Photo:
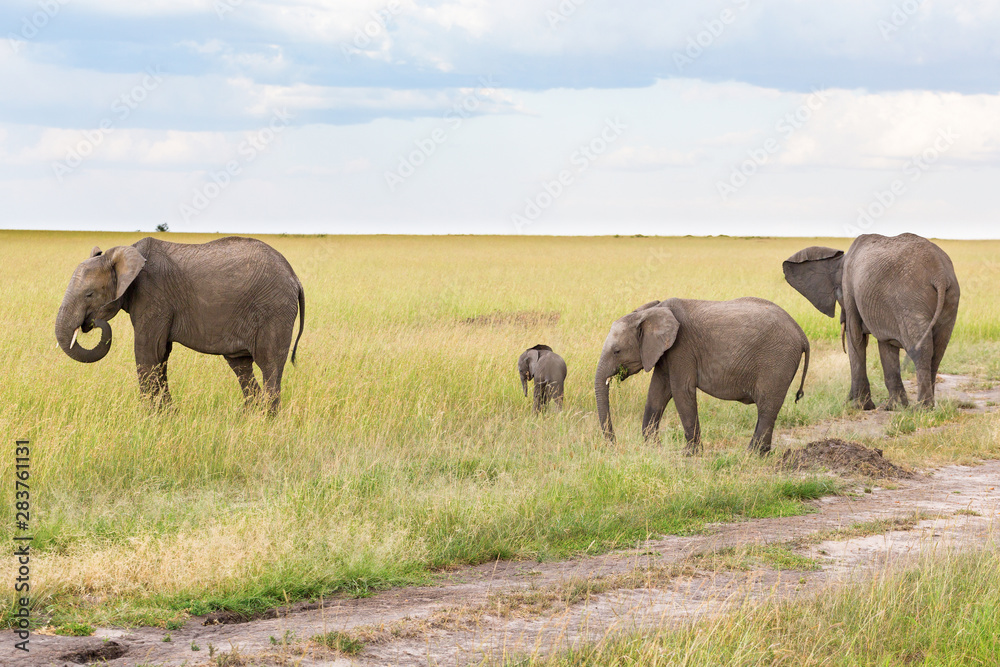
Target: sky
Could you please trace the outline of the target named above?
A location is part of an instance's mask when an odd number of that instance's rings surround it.
[[[253,233],[582,234],[837,236],[908,231],[939,238],[1000,238],[1000,0],[647,0],[3,0],[0,11],[0,228],[150,231],[163,222],[173,231]]]

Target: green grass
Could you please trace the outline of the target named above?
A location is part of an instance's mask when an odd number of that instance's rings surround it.
[[[791,391],[776,427],[780,430],[853,414],[844,407],[849,375],[846,356],[839,351],[838,327],[783,282],[780,261],[812,242],[845,247],[844,241],[783,239],[264,237],[290,260],[306,288],[307,318],[296,366],[285,369],[282,411],[274,418],[243,410],[235,377],[223,361],[175,346],[169,365],[174,407],[153,413],[138,398],[131,325],[125,312],[113,320],[114,342],[107,358],[91,366],[74,362],[54,347],[53,322],[70,273],[91,249],[135,242],[140,234],[0,232],[7,270],[0,285],[8,326],[0,351],[0,432],[32,440],[33,601],[39,622],[178,626],[187,615],[223,609],[250,615],[288,601],[335,594],[362,595],[387,587],[430,581],[438,569],[502,558],[550,559],[611,549],[665,533],[695,533],[709,523],[808,512],[802,501],[837,491],[834,481],[790,475],[744,452],[756,418],[754,407],[699,397],[705,454],[683,458],[683,434],[673,406],[664,414],[661,443],[644,443],[639,430],[648,378],[634,377],[611,389],[618,443],[603,441],[594,414],[592,371],[611,321],[649,299],[682,296],[718,299],[757,294],[787,308],[811,337],[813,352],[805,398],[796,405]],[[963,280],[963,309],[943,371],[955,363],[990,374],[988,355],[1000,333],[1000,319],[991,280],[965,277],[995,266],[1000,244],[945,242]],[[562,414],[532,415],[515,372],[519,352],[541,341],[550,344],[568,361],[566,408]],[[995,423],[984,418],[958,424],[970,441],[921,441],[921,430],[897,440],[907,456],[952,459],[996,454]],[[8,540],[13,523],[11,502],[0,503],[0,539]],[[11,580],[0,583],[0,617],[7,618],[13,593]],[[875,352],[868,358],[877,401],[884,396]],[[0,477],[12,479],[13,456],[0,457]],[[167,235],[172,241],[205,242],[210,236]]]
[[[90,636],[94,634],[94,628],[89,625],[81,623],[68,623],[55,627],[54,630],[55,634],[66,636],[78,636],[82,637],[86,636]]]
[[[357,655],[363,651],[365,645],[363,641],[354,638],[346,633],[338,631],[332,631],[325,634],[319,635],[312,637],[313,641],[327,648],[349,656],[353,656]]]
[[[821,569],[819,563],[813,559],[795,553],[788,545],[780,544],[761,545],[753,544],[735,548],[728,548],[692,558],[693,563],[702,569],[752,571],[768,568],[780,570],[794,570],[809,571]]]
[[[886,436],[891,437],[913,433],[918,429],[938,426],[958,420],[960,416],[959,407],[966,407],[953,400],[945,399],[937,401],[933,409],[929,410],[923,410],[913,407],[898,411],[893,414],[886,429]]]
[[[748,602],[740,610],[709,618],[679,629],[625,636],[609,636],[603,641],[554,656],[521,659],[506,664],[557,667],[600,667],[699,665],[855,666],[860,665],[994,665],[1000,652],[1000,555],[995,549],[971,553],[924,556],[920,563],[907,570],[877,572],[874,580],[823,591],[807,600]]]

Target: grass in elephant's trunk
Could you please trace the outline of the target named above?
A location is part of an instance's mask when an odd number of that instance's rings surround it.
[[[116,342],[100,364],[80,365],[52,346],[52,324],[70,271],[94,244],[109,247],[137,241],[137,234],[0,232],[10,265],[0,288],[14,326],[1,345],[0,422],[8,433],[32,440],[34,617],[99,623],[173,622],[189,613],[252,608],[339,591],[354,593],[428,578],[436,568],[503,558],[549,558],[634,544],[654,534],[698,532],[708,523],[808,511],[801,501],[834,490],[829,480],[774,471],[774,464],[741,453],[756,416],[753,407],[698,397],[705,455],[683,459],[683,435],[672,407],[664,414],[662,442],[644,443],[640,430],[647,374],[617,385],[611,395],[619,443],[607,446],[594,413],[593,370],[607,325],[629,309],[671,293],[722,299],[751,292],[781,304],[801,323],[815,344],[805,398],[796,405],[790,396],[779,418],[779,431],[845,414],[847,359],[839,350],[838,326],[765,272],[709,271],[732,266],[731,256],[752,251],[777,268],[802,240],[268,237],[297,271],[312,301],[296,364],[285,368],[282,411],[274,418],[240,407],[240,391],[226,362],[175,346],[170,362],[173,410],[152,413],[137,393],[132,326],[123,313],[114,321]],[[999,329],[987,284],[968,281],[960,323],[944,363],[992,376]],[[569,365],[564,412],[536,418],[523,397],[514,362],[527,344],[552,342]],[[908,464],[925,455],[946,459],[996,451],[988,428],[970,424],[962,439],[902,435]],[[652,249],[678,257],[669,270],[617,284],[606,279]],[[500,312],[560,312],[559,322],[509,322],[472,328],[463,319]],[[973,272],[1000,244],[946,244],[960,271]],[[0,537],[10,538],[14,507],[0,503]],[[13,591],[11,581],[0,585],[0,611],[7,614]],[[0,458],[0,475],[12,476],[13,458]],[[179,242],[205,242],[209,237],[170,235]],[[40,265],[55,267],[50,275],[33,269]],[[556,260],[539,269],[539,256]]]

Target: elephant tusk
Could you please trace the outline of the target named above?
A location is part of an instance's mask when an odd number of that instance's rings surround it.
[[[81,332],[81,328],[79,326],[74,332],[72,338],[71,343],[69,347],[72,348],[74,345],[77,339],[78,334]]]
[[[614,376],[613,376],[606,378],[606,386],[609,386]]]

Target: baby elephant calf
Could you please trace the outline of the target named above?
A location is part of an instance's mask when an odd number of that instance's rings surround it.
[[[563,359],[548,346],[539,344],[525,351],[518,360],[518,369],[522,384],[524,395],[527,396],[527,381],[534,379],[534,393],[533,406],[536,413],[540,411],[551,398],[561,410],[564,390],[564,383],[567,373],[567,368]]]

